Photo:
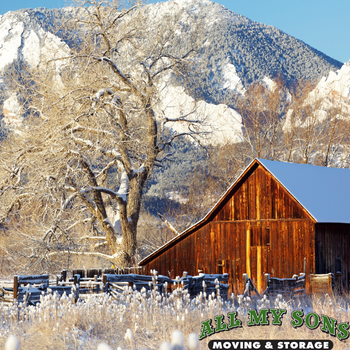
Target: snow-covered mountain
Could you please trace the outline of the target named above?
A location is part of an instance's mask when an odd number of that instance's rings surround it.
[[[30,65],[37,65],[43,58],[45,60],[65,54],[69,48],[59,37],[51,33],[49,29],[50,19],[55,12],[41,9],[35,10],[21,10],[8,13],[0,17],[0,71],[3,72],[6,67],[17,60],[22,60]]]
[[[53,24],[55,20],[61,18],[64,12],[59,10],[49,10],[42,8],[34,10],[28,9],[9,12],[4,15],[0,16],[0,82],[3,82],[3,77],[13,66],[16,70],[16,64],[19,62],[32,66],[36,66],[42,60],[47,60],[61,57],[69,52],[69,48],[67,44],[54,34],[54,28]],[[15,94],[3,87],[4,92],[0,99],[2,106],[3,121],[6,125],[17,126],[21,123],[21,107]]]
[[[204,18],[206,31],[203,37],[203,43],[201,55],[201,65],[194,67],[192,73],[192,86],[170,86],[163,95],[161,108],[177,112],[181,110],[188,113],[189,109],[195,108],[197,112],[206,122],[204,128],[212,128],[216,131],[213,141],[230,139],[236,141],[240,140],[240,117],[232,108],[222,104],[223,100],[232,100],[236,93],[243,93],[245,88],[252,82],[282,74],[287,81],[300,77],[318,79],[342,67],[341,63],[327,56],[296,39],[271,26],[260,24],[227,9],[223,6],[207,0],[177,0],[148,5],[146,9],[150,28],[162,19],[165,14],[176,13],[181,17],[181,27],[177,33],[184,42],[189,39],[188,29],[191,25],[191,18]],[[69,43],[65,42],[61,32],[57,30],[57,26],[73,9],[51,10],[39,8],[34,10],[28,9],[7,13],[0,17],[0,78],[19,61],[34,66],[43,59],[65,55],[69,49]],[[19,124],[21,107],[15,95],[5,89],[1,101],[4,121],[8,124]],[[339,73],[333,73],[327,80],[321,80],[320,84],[326,84],[331,79]],[[194,97],[202,101],[195,104]]]
[[[322,99],[322,104],[321,109],[325,112],[332,107],[337,107],[342,109],[343,114],[347,114],[350,115],[350,60],[342,66],[341,69],[335,72],[331,71],[327,77],[323,77],[319,82],[313,91],[309,95],[310,99],[315,100]]]

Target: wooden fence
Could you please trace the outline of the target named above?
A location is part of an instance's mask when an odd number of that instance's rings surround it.
[[[56,276],[56,280],[50,280],[48,275],[14,276],[13,288],[5,287],[0,287],[0,301],[25,303],[33,305],[39,302],[41,295],[49,293],[57,293],[60,297],[64,294],[71,296],[75,301],[96,293],[106,293],[115,297],[128,286],[138,291],[148,292],[154,289],[164,294],[177,288],[186,289],[192,298],[202,292],[206,296],[213,294],[220,295],[223,299],[227,299],[228,287],[228,273],[211,275],[202,273],[197,276],[189,276],[184,272],[182,278],[178,277],[174,280],[166,276],[148,275],[142,274],[144,271],[143,266],[123,269],[91,269],[87,270],[77,269],[70,272],[64,270]],[[254,292],[259,299],[263,294],[273,298],[279,294],[288,299],[305,295],[305,285],[306,277],[303,272],[299,276],[295,275],[291,278],[277,278],[265,273],[265,290],[261,296],[247,274],[243,274],[243,283],[244,287],[243,296],[249,296]],[[334,291],[341,292],[335,288],[334,277],[332,273],[321,275],[310,275],[310,284],[312,293],[330,294]]]
[[[14,276],[13,288],[5,287],[0,287],[0,301],[5,302],[16,302],[34,305],[40,301],[41,296],[50,292],[57,293],[60,297],[64,294],[68,295],[76,301],[97,293],[106,293],[115,297],[117,294],[124,290],[126,286],[141,291],[148,291],[155,290],[165,294],[175,289],[186,289],[192,298],[202,292],[208,295],[214,293],[227,300],[228,284],[228,275],[211,275],[201,274],[198,276],[189,276],[185,273],[180,277],[174,280],[166,276],[148,275],[144,275],[131,273],[127,274],[119,274],[126,269],[110,270],[90,269],[92,270],[73,270],[71,274],[64,270],[60,274],[56,276],[56,281],[50,280],[48,275]],[[134,269],[133,271],[143,271],[140,269]],[[108,272],[120,272],[118,274]]]

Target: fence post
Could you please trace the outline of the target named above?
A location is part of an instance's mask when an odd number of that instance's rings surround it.
[[[67,270],[62,270],[62,272],[61,273],[63,282],[66,282],[67,274]]]
[[[13,293],[13,297],[14,301],[17,300],[18,296],[18,276],[16,276],[18,275],[14,276],[14,282]]]
[[[243,274],[243,294],[245,290],[248,277],[248,274],[244,273],[246,274]]]
[[[266,273],[265,274],[265,290],[267,290],[268,286],[268,282],[270,278],[270,274]]]

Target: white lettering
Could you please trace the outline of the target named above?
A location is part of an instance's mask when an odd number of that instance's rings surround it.
[[[213,349],[222,349],[222,343],[220,342],[215,342],[214,340],[213,345]]]

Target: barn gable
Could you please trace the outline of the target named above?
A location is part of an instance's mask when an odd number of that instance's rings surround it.
[[[313,218],[310,214],[298,201],[292,194],[288,192],[278,179],[263,166],[261,160],[258,160],[252,164],[237,186],[233,186],[232,191],[229,190],[222,203],[218,207],[219,211],[213,220],[214,221],[260,220],[273,219],[282,219]]]

